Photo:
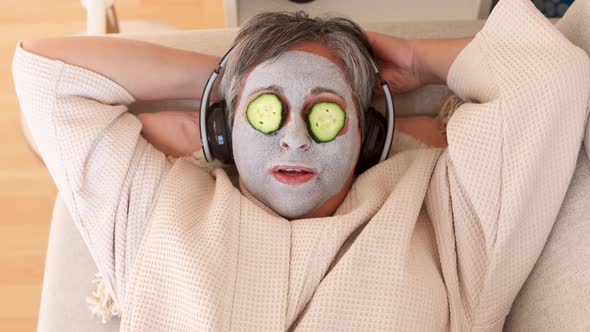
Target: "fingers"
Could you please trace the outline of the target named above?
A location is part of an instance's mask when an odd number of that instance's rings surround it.
[[[381,83],[377,77],[375,77],[374,84],[374,89],[373,87],[374,92],[374,96],[379,96],[383,95],[383,93]]]
[[[390,88],[393,93],[404,93],[413,90],[422,85],[419,77],[416,74],[414,63],[415,57],[415,45],[414,41],[372,32],[366,32],[367,36],[375,52],[377,63],[383,78],[387,81]]]
[[[374,32],[366,32],[366,34],[372,47],[375,52],[377,58],[381,60],[391,61],[392,55],[393,50],[403,47],[405,47],[404,42],[407,40],[400,38],[396,37],[382,34]]]
[[[376,39],[379,38],[378,33],[369,31],[366,31],[365,34],[367,37],[371,45],[374,45],[376,43]]]
[[[383,43],[384,35],[378,33],[372,32],[366,32],[366,34],[373,49],[378,62],[383,58],[382,54],[384,53],[384,48]],[[383,64],[379,63],[377,64],[380,66]]]

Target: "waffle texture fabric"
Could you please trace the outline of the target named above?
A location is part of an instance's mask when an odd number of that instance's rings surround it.
[[[167,158],[142,138],[140,121],[127,111],[134,98],[118,84],[91,71],[29,53],[18,46],[13,63],[14,78],[21,107],[48,168],[109,289],[122,311],[122,331],[255,331],[394,330],[425,331],[500,330],[513,301],[540,254],[556,218],[573,173],[586,126],[590,88],[590,64],[586,53],[572,44],[526,0],[500,1],[482,31],[456,58],[448,75],[448,86],[466,102],[452,116],[447,126],[448,148],[414,149],[398,153],[361,175],[333,217],[287,221],[233,185],[224,169],[208,172],[191,158]]]

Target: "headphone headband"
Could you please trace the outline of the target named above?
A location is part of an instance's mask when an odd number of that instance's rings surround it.
[[[207,110],[209,106],[209,102],[211,91],[213,87],[217,77],[227,62],[231,53],[233,45],[224,55],[221,59],[217,67],[210,76],[207,81],[202,95],[200,107],[200,137],[201,145],[206,159],[209,163],[214,160],[214,158],[211,151],[207,134],[207,123],[206,118],[207,114]]]
[[[393,141],[394,123],[395,125],[394,108],[393,99],[390,91],[387,82],[382,79],[380,73],[377,68],[376,74],[379,79],[380,83],[385,99],[386,109],[385,116],[387,127],[387,135],[385,139],[385,143],[381,155],[379,162],[381,162],[387,159]],[[372,58],[371,61],[376,68],[376,66]]]

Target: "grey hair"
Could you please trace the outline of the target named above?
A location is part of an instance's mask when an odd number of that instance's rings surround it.
[[[362,30],[357,24],[348,19],[339,17],[325,18],[311,18],[304,12],[291,13],[283,12],[260,13],[249,20],[241,27],[227,62],[221,74],[220,93],[225,100],[228,107],[228,120],[231,125],[243,77],[246,71],[255,65],[278,57],[292,44],[307,41],[318,41],[327,47],[344,65],[345,73],[350,80],[352,92],[356,99],[362,136],[364,137],[362,130],[364,122],[364,110],[368,109],[372,99],[375,75],[371,62],[373,52],[369,42]]]

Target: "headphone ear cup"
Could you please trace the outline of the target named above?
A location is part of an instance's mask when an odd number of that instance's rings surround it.
[[[206,117],[207,138],[211,154],[214,160],[218,160],[225,164],[229,164],[233,163],[233,156],[231,136],[231,129],[228,122],[226,105],[224,101],[220,101],[210,105],[206,112],[207,112]]]
[[[378,163],[384,147],[387,133],[387,128],[384,116],[371,106],[365,113],[364,126],[364,136],[359,157],[355,171],[356,174],[360,174]]]

